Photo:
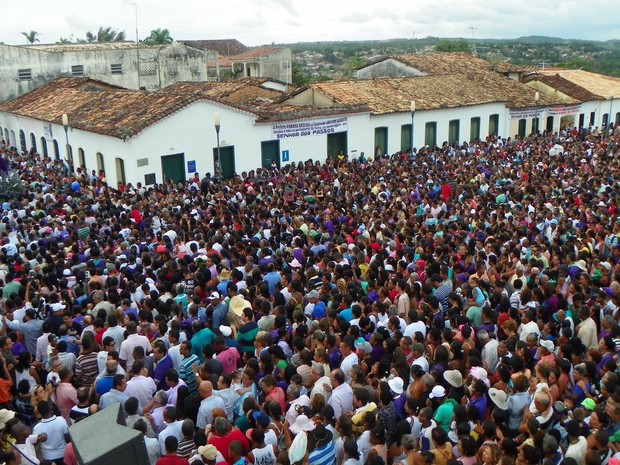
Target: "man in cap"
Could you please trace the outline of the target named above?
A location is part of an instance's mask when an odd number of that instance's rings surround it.
[[[442,402],[435,412],[433,418],[439,427],[441,427],[446,433],[450,432],[450,427],[452,420],[454,409],[454,407],[459,404],[452,398],[446,396],[446,391],[444,387],[440,385],[434,386],[429,395],[429,399],[439,399],[443,400]]]
[[[224,325],[228,325],[228,321],[227,317],[228,313],[228,306],[224,300],[222,300],[220,293],[217,291],[215,291],[210,294],[208,299],[212,310],[212,328],[218,328]]]

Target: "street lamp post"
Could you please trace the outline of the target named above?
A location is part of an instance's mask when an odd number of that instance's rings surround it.
[[[411,157],[413,158],[415,157],[414,152],[414,119],[416,107],[415,101],[411,101],[410,105],[411,121]]]
[[[65,112],[63,115],[62,113],[62,124],[65,132],[66,140],[66,161],[70,171],[73,167],[71,149],[69,143],[68,137],[69,123],[68,116]]]
[[[216,134],[217,142],[217,154],[214,167],[216,178],[221,176],[221,169],[220,146],[220,140],[219,138],[221,122],[220,115],[217,111],[214,115],[214,122]]]
[[[537,92],[535,92],[535,103],[536,109],[535,118],[535,122],[534,133],[537,134],[539,130],[539,118],[538,111],[540,98],[540,94],[537,90]]]
[[[612,92],[610,95],[610,103],[608,121],[608,128],[611,127],[612,121],[615,125],[615,119],[612,120],[612,109],[614,97],[615,95],[613,91]]]

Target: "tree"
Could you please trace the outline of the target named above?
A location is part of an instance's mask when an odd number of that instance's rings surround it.
[[[71,38],[67,38],[61,37],[56,43],[56,44],[61,45],[71,44],[72,42]]]
[[[36,42],[40,42],[41,41],[37,38],[40,34],[39,32],[32,30],[29,32],[21,32],[21,34],[25,36],[28,44],[33,44]]]
[[[101,43],[116,42],[122,42],[126,40],[126,35],[125,31],[118,31],[109,27],[100,27],[96,35],[91,32],[90,31],[86,33],[86,42],[94,43],[95,42]]]
[[[298,87],[302,87],[306,85],[309,81],[309,76],[303,73],[301,66],[297,63],[293,63],[291,71],[292,77],[292,82],[293,86]]]
[[[170,34],[168,29],[161,29],[159,28],[151,31],[149,36],[143,42],[148,45],[161,45],[170,44],[174,41]]]
[[[350,58],[349,59],[347,63],[347,68],[352,71],[356,70],[366,64],[366,60],[363,58],[358,56],[354,56]]]
[[[471,48],[470,44],[467,40],[463,39],[455,40],[450,40],[446,39],[439,42],[433,49],[437,52],[463,52],[471,54]]]

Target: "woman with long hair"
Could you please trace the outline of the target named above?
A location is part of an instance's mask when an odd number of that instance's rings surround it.
[[[31,365],[33,360],[30,351],[24,351],[19,355],[15,369],[15,381],[17,385],[21,380],[26,380],[29,382],[31,389],[36,385],[41,383],[41,381],[35,367]]]

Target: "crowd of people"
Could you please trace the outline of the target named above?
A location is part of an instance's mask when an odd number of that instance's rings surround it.
[[[620,453],[620,311],[620,133],[611,130],[571,130],[512,139],[498,138],[377,157],[339,158],[252,170],[225,180],[196,174],[185,183],[107,185],[104,172],[66,169],[62,163],[1,144],[2,169],[16,170],[27,190],[16,198],[4,199],[0,232],[0,285],[2,301],[0,344],[0,463],[77,465],[80,445],[72,440],[70,426],[109,408],[120,408],[125,426],[141,433],[150,465],[542,465],[613,465]]]

